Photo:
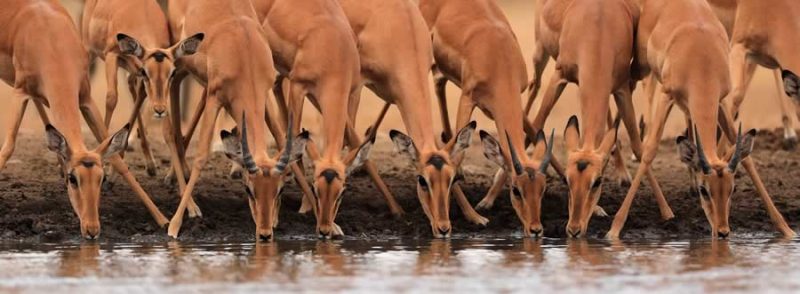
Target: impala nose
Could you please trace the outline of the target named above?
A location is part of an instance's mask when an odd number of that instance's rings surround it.
[[[155,106],[153,107],[154,115],[155,118],[161,118],[165,117],[167,113],[167,109],[166,106],[164,106],[158,105],[160,106]]]
[[[531,228],[529,231],[531,236],[534,237],[539,237],[542,233],[542,229],[540,228]]]
[[[272,241],[273,235],[271,234],[259,234],[258,237],[259,241],[264,242],[268,242]]]
[[[718,231],[718,237],[722,239],[726,239],[728,238],[730,234],[730,230],[728,229],[721,229],[719,230]]]
[[[438,228],[438,232],[444,237],[448,236],[451,231],[451,228],[449,226],[443,227],[445,226]]]
[[[582,230],[580,228],[574,227],[576,228],[571,227],[566,229],[568,230],[567,231],[568,237],[574,238],[578,238],[582,234]]]

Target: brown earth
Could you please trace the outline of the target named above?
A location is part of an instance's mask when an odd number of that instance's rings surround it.
[[[0,241],[30,241],[53,242],[79,239],[79,225],[67,198],[65,188],[56,170],[55,156],[45,150],[42,135],[27,133],[22,136],[15,155],[0,176]],[[380,137],[371,157],[377,163],[384,178],[408,214],[398,220],[391,216],[382,198],[366,175],[355,175],[350,180],[337,221],[349,238],[365,239],[404,238],[431,238],[429,226],[415,195],[414,174],[402,158],[394,155],[388,138]],[[623,234],[623,238],[703,238],[709,236],[709,230],[697,197],[690,195],[686,170],[678,159],[673,142],[664,141],[654,170],[676,215],[675,220],[662,222],[648,185],[644,184],[635,202]],[[227,178],[228,164],[223,156],[215,153],[196,189],[195,197],[205,217],[185,220],[180,241],[253,241],[254,228],[241,183]],[[798,196],[800,154],[781,150],[779,132],[762,132],[757,140],[754,156],[767,186],[780,210],[795,229],[800,224],[800,202]],[[116,179],[113,187],[103,193],[101,204],[102,240],[123,241],[167,241],[165,230],[157,227],[143,206],[123,181]],[[480,212],[491,220],[486,227],[468,223],[454,204],[451,214],[456,238],[484,238],[520,236],[520,224],[510,205],[508,192],[504,191],[492,210]],[[738,191],[733,197],[731,224],[735,234],[773,236],[774,230],[748,177],[741,171],[738,180]],[[295,213],[299,206],[299,192],[294,184],[290,184],[285,191],[280,223],[276,233],[278,239],[301,239],[314,238],[314,216]],[[158,152],[161,168],[159,177],[147,177],[140,152],[131,152],[127,159],[133,171],[165,215],[170,216],[178,205],[176,188],[165,185],[160,178],[168,164],[164,152]],[[551,178],[543,206],[543,221],[546,237],[563,237],[567,216],[566,203],[567,187],[558,180]],[[479,201],[487,189],[495,169],[481,154],[479,142],[474,142],[464,166],[465,174],[464,189],[473,204]],[[626,189],[608,181],[599,204],[611,214],[618,209]],[[594,217],[590,224],[589,237],[601,237],[609,227],[611,219]],[[633,171],[637,163],[629,163],[628,168]]]

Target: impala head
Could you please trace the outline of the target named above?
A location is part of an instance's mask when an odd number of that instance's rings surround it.
[[[543,230],[541,219],[541,201],[546,189],[546,172],[551,160],[555,129],[551,133],[549,141],[545,140],[544,132],[540,130],[534,141],[535,145],[531,160],[520,160],[509,137],[509,153],[511,158],[507,160],[504,156],[499,142],[485,131],[480,132],[481,140],[484,146],[484,154],[488,159],[504,169],[510,177],[510,193],[512,205],[523,226],[523,234],[527,237],[541,237]],[[511,166],[507,165],[510,161]]]
[[[450,193],[451,185],[463,177],[454,162],[459,162],[465,150],[469,147],[472,135],[476,127],[476,122],[472,121],[458,132],[457,136],[441,150],[423,151],[418,149],[410,137],[396,130],[390,131],[390,136],[395,146],[397,152],[405,154],[410,158],[416,169],[417,194],[423,209],[429,219],[434,237],[445,238],[451,235],[452,229],[449,217]]]
[[[600,198],[603,181],[603,174],[612,150],[615,145],[619,119],[613,128],[609,129],[604,135],[598,149],[587,148],[587,146],[581,146],[581,140],[577,116],[572,116],[569,120],[564,134],[566,147],[568,154],[567,165],[565,169],[566,177],[569,188],[569,217],[566,229],[567,236],[575,238],[580,237],[585,234],[595,206]],[[584,138],[585,142],[594,138]]]
[[[740,162],[752,152],[756,131],[752,129],[742,136],[740,126],[732,156],[728,162],[718,159],[710,161],[703,151],[702,143],[695,130],[696,143],[692,143],[686,136],[679,136],[676,141],[678,145],[681,161],[688,165],[694,172],[696,191],[700,197],[701,205],[711,226],[713,237],[727,238],[730,233],[729,219],[730,199],[735,189],[735,171]]]
[[[235,128],[231,131],[221,130],[221,137],[224,147],[225,155],[231,160],[243,167],[247,174],[241,178],[245,185],[245,190],[256,226],[256,240],[261,241],[270,241],[274,238],[273,229],[277,224],[278,211],[280,207],[280,198],[283,186],[286,180],[286,173],[288,165],[301,158],[306,144],[309,139],[309,135],[306,131],[294,138],[290,135],[291,121],[287,130],[286,144],[283,150],[273,158],[260,163],[255,162],[247,141],[247,129],[244,118],[241,125],[241,135]]]
[[[175,73],[176,69],[175,63],[178,58],[196,53],[204,37],[204,33],[199,33],[185,39],[173,46],[168,48],[146,48],[135,39],[127,35],[121,33],[117,35],[117,43],[121,55],[131,57],[135,59],[134,63],[137,70],[138,80],[144,83],[145,90],[153,109],[156,118],[161,118],[167,115],[169,107],[169,92],[171,80]]]
[[[52,125],[46,125],[48,149],[58,155],[62,163],[62,167],[69,198],[75,212],[79,218],[82,236],[87,239],[96,239],[100,232],[99,211],[99,201],[102,183],[104,179],[103,160],[117,154],[125,149],[130,129],[127,125],[115,134],[105,140],[95,149],[91,151],[77,150],[70,146],[63,135]]]
[[[345,157],[344,161],[330,160],[323,158],[313,158],[315,165],[313,185],[313,190],[316,202],[317,209],[316,214],[317,224],[316,228],[317,232],[321,238],[326,239],[342,235],[342,233],[334,223],[336,217],[342,200],[342,195],[345,189],[345,182],[347,177],[367,160],[371,148],[374,143],[375,137],[369,138],[356,149],[350,151]]]

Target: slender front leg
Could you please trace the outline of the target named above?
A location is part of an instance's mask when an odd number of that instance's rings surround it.
[[[163,215],[147,193],[144,190],[133,175],[129,171],[128,167],[119,155],[110,156],[110,162],[117,173],[121,175],[144,204],[151,215],[160,227],[166,226],[169,222],[167,218]],[[89,126],[98,141],[102,142],[107,135],[107,131],[101,120],[100,112],[87,92],[80,95],[80,109],[88,126]]]
[[[214,129],[221,105],[217,99],[213,94],[209,94],[207,102],[207,109],[201,121],[200,130],[200,136],[197,154],[192,169],[189,181],[186,188],[183,192],[179,206],[171,221],[168,231],[168,235],[174,238],[177,238],[182,223],[184,212],[192,196],[193,190],[199,179],[202,169],[205,165],[209,155]]]
[[[138,134],[140,140],[140,144],[146,163],[146,171],[149,176],[154,177],[157,173],[156,163],[151,151],[147,137],[146,127],[141,112],[141,107],[146,96],[143,82],[136,79],[129,80],[129,89],[132,95],[134,102],[134,112],[136,116],[133,118],[137,120]]]
[[[493,183],[487,193],[481,201],[477,204],[476,209],[490,209],[493,205],[496,199],[499,195],[505,185],[508,176],[504,169],[499,168],[494,177]]]
[[[118,60],[119,56],[116,52],[110,51],[105,55],[106,69],[105,69],[107,84],[106,107],[106,112],[104,124],[105,128],[108,128],[118,101],[118,88],[117,90],[118,83],[117,78],[118,80]]]
[[[544,94],[542,103],[532,124],[534,129],[538,130],[542,129],[546,120],[555,104],[561,95],[567,83],[567,80],[563,79],[560,71],[556,70],[551,77],[551,79]]]
[[[623,186],[624,187],[630,184],[631,176],[626,167],[622,153],[620,140],[617,138],[616,147],[612,151],[612,153],[615,169],[613,176],[619,186]],[[610,109],[607,115],[607,123],[609,128],[614,128],[614,123]]]
[[[529,94],[528,101],[526,105],[524,110],[523,115],[527,117],[528,116],[536,98],[541,85],[542,76],[543,72],[546,67],[550,57],[544,49],[542,45],[537,42],[534,51],[533,58],[534,74],[529,85]]]
[[[487,218],[482,216],[475,211],[469,202],[465,194],[458,183],[454,183],[452,188],[455,195],[455,198],[466,219],[471,222],[477,224],[485,226],[489,221]]]
[[[622,228],[624,227],[630,208],[637,192],[643,176],[646,173],[655,157],[660,139],[663,133],[665,123],[673,104],[671,97],[666,94],[662,94],[658,100],[656,106],[654,125],[650,129],[644,147],[644,152],[642,160],[636,174],[625,198],[621,206],[617,212],[611,227],[606,237],[610,239],[618,239]]]
[[[764,204],[770,218],[775,228],[787,238],[793,238],[796,234],[788,225],[778,209],[775,207],[774,203],[756,169],[755,165],[750,155],[742,160],[742,164],[745,168],[756,187],[759,195]],[[733,121],[731,117],[723,107],[720,107],[720,112],[718,118],[727,138],[728,138],[729,142],[735,142],[736,138],[736,134],[733,128]]]
[[[776,98],[781,110],[782,122],[784,133],[783,149],[788,150],[794,150],[798,144],[798,140],[796,132],[794,128],[794,122],[796,117],[791,110],[796,106],[784,95],[783,83],[780,70],[772,70],[776,86]]]
[[[15,144],[19,129],[26,110],[29,98],[21,89],[15,89],[15,97],[12,99],[10,108],[13,112],[9,117],[10,121],[7,127],[5,138],[2,148],[0,151],[0,170],[3,170],[8,160],[13,153],[15,148]]]
[[[629,136],[631,148],[633,152],[634,158],[641,158],[642,150],[640,134],[636,128],[635,114],[632,101],[632,94],[630,88],[623,87],[614,93],[615,101],[619,110]],[[646,172],[647,179],[655,196],[663,220],[668,220],[674,218],[674,214],[671,209],[656,178],[649,168]],[[654,86],[655,81],[653,80],[648,85]],[[652,111],[649,108],[644,111]]]
[[[453,130],[450,123],[449,113],[447,107],[446,90],[447,78],[442,77],[435,80],[435,91],[439,107],[442,124],[443,131],[442,136],[442,140],[445,144],[451,140],[453,136]]]
[[[394,196],[390,191],[382,179],[375,164],[370,160],[366,160],[363,164],[370,177],[386,200],[392,214],[398,217],[402,216],[405,212],[397,202]],[[356,150],[353,148],[358,148],[361,144],[361,140],[349,121],[348,121],[345,135],[349,146],[348,147],[352,150]]]

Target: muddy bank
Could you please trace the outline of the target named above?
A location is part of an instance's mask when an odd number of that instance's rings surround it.
[[[28,241],[55,242],[79,239],[79,225],[69,203],[63,183],[57,172],[55,155],[47,151],[42,134],[23,134],[18,142],[16,153],[0,176],[0,241]],[[350,238],[374,239],[395,238],[431,238],[430,228],[415,195],[414,175],[404,158],[393,155],[389,138],[380,137],[370,157],[377,163],[385,180],[407,213],[400,220],[392,217],[382,198],[366,175],[355,175],[349,181],[337,222]],[[662,142],[654,171],[676,216],[674,220],[662,222],[649,185],[644,183],[633,206],[622,238],[684,238],[707,237],[710,233],[698,199],[690,194],[686,169],[679,161],[672,140]],[[254,229],[242,184],[237,180],[227,179],[228,165],[222,154],[214,154],[196,189],[195,198],[205,216],[201,219],[186,219],[181,234],[181,241],[252,241]],[[759,133],[754,154],[762,176],[778,207],[794,229],[800,226],[800,169],[800,153],[781,150],[780,131]],[[115,186],[103,193],[101,201],[102,241],[168,241],[165,230],[157,227],[143,206],[124,182],[117,178]],[[732,200],[731,227],[738,236],[753,234],[770,236],[776,234],[749,178],[741,170],[737,180],[738,190]],[[508,192],[504,191],[492,210],[479,212],[491,220],[485,227],[468,223],[453,202],[451,216],[456,237],[496,237],[521,236],[519,222],[511,207]],[[138,152],[132,152],[126,160],[144,187],[167,217],[171,216],[178,204],[177,188],[165,185],[161,179],[168,165],[164,145],[155,144],[161,170],[157,177],[148,177],[144,170],[144,161]],[[280,223],[276,232],[278,239],[297,239],[314,238],[314,216],[297,214],[300,192],[293,183],[285,188]],[[473,205],[480,201],[489,186],[496,167],[483,158],[477,140],[470,149],[464,167],[466,180],[461,184]],[[543,221],[546,237],[565,237],[564,229],[567,219],[567,187],[558,180],[552,179],[543,203]],[[607,181],[599,204],[612,215],[617,210],[627,190]],[[594,217],[590,225],[589,236],[601,237],[610,226],[611,219]],[[563,156],[559,139],[556,150],[557,157]],[[632,174],[637,164],[628,161],[628,167]]]

